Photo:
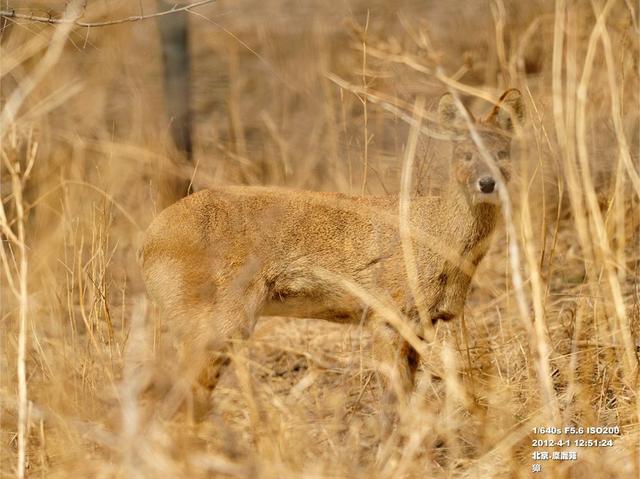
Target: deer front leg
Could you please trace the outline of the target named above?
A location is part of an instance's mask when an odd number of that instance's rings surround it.
[[[439,320],[448,321],[460,316],[463,310],[470,282],[470,276],[454,266],[445,263],[445,268],[439,273],[437,283],[440,289],[437,295],[435,295],[430,308],[431,321],[433,325]]]
[[[408,343],[402,338],[394,328],[381,321],[374,324],[374,328],[372,332],[372,352],[378,371],[378,380],[382,390],[381,419],[381,427],[383,435],[389,435],[397,418],[397,408],[406,402],[413,389],[414,377],[417,364],[415,353]]]

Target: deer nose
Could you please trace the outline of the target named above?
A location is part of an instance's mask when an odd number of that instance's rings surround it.
[[[478,181],[479,188],[481,192],[486,193],[491,193],[494,191],[495,187],[495,180],[491,177],[487,176],[482,178]]]

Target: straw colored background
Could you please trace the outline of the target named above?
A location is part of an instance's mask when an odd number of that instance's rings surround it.
[[[632,1],[393,1],[218,1],[189,12],[194,161],[186,164],[171,144],[163,95],[162,60],[156,19],[90,29],[7,19],[0,52],[2,119],[3,270],[0,297],[0,472],[12,478],[23,460],[28,477],[383,477],[530,477],[535,426],[616,425],[622,429],[612,448],[578,448],[578,461],[542,462],[543,477],[636,477],[640,476],[638,370],[640,303],[640,189],[639,4]],[[449,84],[495,99],[505,88],[519,87],[527,103],[527,121],[514,150],[512,237],[519,247],[526,317],[517,309],[505,223],[499,227],[491,249],[473,281],[462,321],[440,326],[410,409],[401,411],[398,433],[381,442],[378,419],[379,393],[370,363],[368,331],[311,320],[264,318],[246,348],[239,350],[212,399],[212,413],[206,421],[192,421],[187,410],[170,417],[162,414],[162,400],[150,400],[139,389],[161,359],[162,315],[146,300],[135,253],[143,231],[156,213],[177,196],[173,185],[191,180],[196,190],[219,184],[283,185],[296,188],[371,194],[397,193],[409,126],[405,121],[417,96],[425,96],[430,110]],[[414,180],[417,192],[437,194],[447,175],[447,145],[422,135]],[[155,1],[88,1],[84,22],[155,12]],[[19,13],[61,17],[65,6],[50,2],[6,2]],[[491,108],[487,101],[465,94],[467,104],[477,116]],[[14,94],[23,90],[37,80],[12,116],[8,114]]]

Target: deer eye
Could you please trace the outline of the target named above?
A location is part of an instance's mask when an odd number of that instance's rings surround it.
[[[464,160],[467,161],[471,161],[473,157],[472,153],[470,152],[465,152],[463,156]]]
[[[498,159],[503,160],[508,158],[509,154],[506,150],[500,150],[497,154]]]

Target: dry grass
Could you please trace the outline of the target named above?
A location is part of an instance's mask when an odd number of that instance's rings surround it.
[[[162,99],[161,58],[154,20],[89,30],[11,20],[3,35],[0,57],[2,77],[2,288],[0,292],[1,475],[40,477],[528,477],[531,473],[533,427],[618,425],[622,431],[611,448],[579,448],[577,461],[541,461],[544,477],[640,477],[638,366],[640,343],[640,83],[639,4],[630,1],[524,2],[513,0],[438,2],[359,0],[341,3],[240,0],[209,5],[191,13],[196,169],[174,161]],[[391,439],[379,439],[379,394],[369,358],[367,330],[310,320],[262,319],[252,340],[234,349],[232,364],[213,396],[212,413],[202,422],[193,421],[186,410],[170,415],[166,399],[149,400],[140,390],[150,369],[162,359],[162,316],[146,299],[134,255],[142,229],[172,196],[167,185],[192,178],[196,190],[212,184],[266,184],[370,194],[398,191],[414,102],[419,95],[431,101],[450,87],[465,95],[475,112],[487,107],[473,96],[492,98],[506,87],[519,87],[527,99],[528,121],[519,136],[512,218],[502,226],[472,285],[463,321],[439,327],[426,355],[417,390]],[[419,192],[436,191],[446,171],[441,142],[421,134],[412,183]],[[86,19],[113,18],[154,10],[155,2],[89,2]],[[28,12],[46,3],[9,1]],[[421,131],[437,129],[427,115]],[[522,276],[521,288],[514,287],[514,271]]]

